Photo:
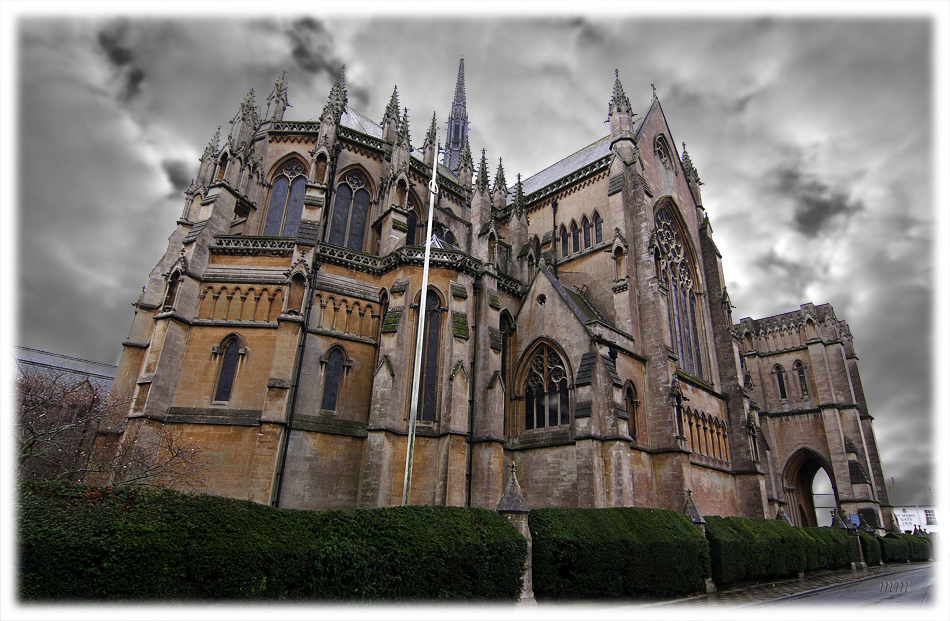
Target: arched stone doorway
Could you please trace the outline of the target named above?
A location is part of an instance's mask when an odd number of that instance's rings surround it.
[[[788,505],[786,513],[795,525],[807,527],[820,525],[816,513],[816,501],[813,491],[813,484],[818,473],[823,470],[831,484],[835,508],[838,504],[837,486],[832,474],[833,470],[827,460],[817,453],[808,449],[800,449],[788,461],[784,470],[783,480],[786,498]],[[830,504],[825,502],[818,504]]]

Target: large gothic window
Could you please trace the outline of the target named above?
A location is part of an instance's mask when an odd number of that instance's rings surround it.
[[[439,347],[441,324],[441,307],[439,295],[430,290],[427,294],[425,304],[425,320],[422,371],[422,379],[420,399],[418,411],[418,420],[425,421],[435,421],[437,405],[437,391]]]
[[[542,345],[531,354],[526,363],[529,366],[522,386],[525,399],[525,426],[526,430],[570,424],[570,414],[567,373],[560,357],[554,350],[546,345]]]
[[[656,260],[657,276],[667,289],[667,305],[671,344],[678,356],[679,365],[682,369],[699,376],[703,376],[703,354],[702,341],[699,329],[703,324],[701,317],[701,304],[697,303],[694,281],[695,269],[681,240],[678,228],[669,209],[663,206],[655,216],[655,228],[651,244]]]
[[[298,160],[290,160],[284,164],[279,174],[274,178],[272,190],[263,232],[263,236],[281,236],[292,237],[296,235],[300,220],[307,181],[303,165]]]
[[[339,246],[344,246],[353,250],[362,251],[363,247],[370,200],[370,194],[366,187],[366,183],[362,175],[354,171],[347,174],[342,182],[337,187],[330,222],[327,242]]]

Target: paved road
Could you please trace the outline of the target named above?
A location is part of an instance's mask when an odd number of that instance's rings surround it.
[[[754,605],[758,607],[782,605],[787,606],[801,604],[826,606],[831,605],[847,605],[851,607],[861,607],[898,604],[905,606],[927,606],[935,602],[935,567],[931,564],[913,566],[881,575],[868,577],[855,582],[830,586],[807,592],[788,596]]]

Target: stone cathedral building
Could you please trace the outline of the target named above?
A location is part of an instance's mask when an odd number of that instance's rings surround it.
[[[495,508],[503,492],[506,464],[514,462],[528,506],[597,507],[641,506],[683,510],[688,491],[703,514],[790,518],[796,525],[816,523],[810,483],[820,468],[832,479],[839,508],[881,528],[894,522],[848,325],[827,305],[806,304],[787,314],[735,323],[710,220],[702,206],[699,175],[686,152],[678,152],[656,95],[643,113],[635,115],[618,75],[608,105],[609,134],[526,179],[514,178],[469,145],[464,64],[460,64],[444,149],[437,153],[435,117],[417,148],[395,90],[378,123],[349,107],[342,73],[316,122],[285,121],[289,89],[282,75],[260,111],[251,92],[241,104],[225,138],[216,133],[204,153],[167,248],[138,301],[113,388],[131,399],[127,416],[99,438],[103,451],[123,442],[156,447],[161,434],[179,434],[204,446],[209,492],[289,508],[324,509],[392,506],[402,501],[416,323],[425,318],[421,389],[410,502]],[[432,167],[439,169],[428,291],[420,291]]]

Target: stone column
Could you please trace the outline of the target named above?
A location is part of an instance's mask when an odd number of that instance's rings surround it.
[[[518,605],[537,605],[533,594],[532,571],[532,541],[528,521],[528,510],[518,481],[515,473],[517,468],[513,460],[510,465],[511,475],[497,509],[527,540],[527,553],[523,578],[523,586]]]

